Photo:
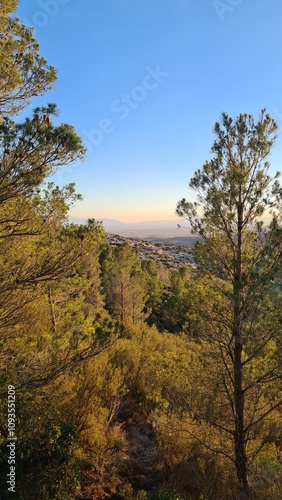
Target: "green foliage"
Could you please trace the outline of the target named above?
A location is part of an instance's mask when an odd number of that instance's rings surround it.
[[[160,315],[163,295],[164,291],[164,286],[162,282],[159,278],[156,269],[156,272],[145,271],[145,283],[147,294],[146,304],[146,308],[151,318],[156,319]]]
[[[129,320],[135,323],[140,320],[145,319],[145,315],[144,311],[146,298],[145,277],[144,273],[142,272],[140,260],[136,254],[131,248],[128,242],[116,247],[109,252],[103,266],[104,272],[104,290],[106,297],[106,303],[111,313],[122,323]]]
[[[206,362],[212,376],[210,381],[217,407],[221,409],[220,416],[213,411],[211,415],[198,412],[216,429],[220,429],[234,440],[234,457],[222,449],[235,465],[239,482],[246,497],[250,496],[248,481],[248,465],[260,451],[265,435],[261,428],[260,444],[253,435],[257,425],[267,419],[281,403],[281,380],[279,366],[277,362],[277,340],[280,331],[279,318],[273,305],[278,300],[281,308],[281,293],[276,299],[273,283],[280,268],[281,244],[281,229],[278,222],[281,218],[280,206],[282,189],[278,181],[279,173],[273,178],[268,173],[270,165],[265,159],[269,154],[275,139],[274,134],[277,128],[275,121],[263,110],[256,123],[251,115],[241,114],[234,120],[225,113],[222,114],[222,124],[216,123],[214,130],[217,137],[211,150],[215,156],[193,175],[190,186],[197,191],[198,203],[188,202],[184,199],[178,203],[177,213],[188,219],[194,232],[203,238],[197,245],[196,256],[211,296],[203,303],[203,316],[204,320],[202,337],[212,344],[212,351]],[[273,216],[269,227],[265,228],[260,218],[268,209]],[[256,447],[252,448],[253,441],[256,441]]]
[[[129,500],[232,500],[242,489],[254,499],[267,500],[281,496],[281,290],[281,189],[276,176],[271,179],[266,158],[274,141],[275,123],[264,111],[256,123],[250,115],[240,115],[235,121],[223,113],[222,124],[215,124],[216,140],[212,149],[214,157],[195,173],[190,186],[198,191],[202,211],[197,215],[198,205],[181,200],[177,213],[188,218],[194,231],[202,237],[194,249],[199,269],[193,272],[186,266],[170,271],[151,261],[143,262],[127,242],[114,248],[108,244],[101,224],[94,220],[80,226],[68,223],[68,210],[80,198],[73,183],[60,188],[47,179],[58,168],[83,157],[85,150],[72,125],[58,123],[55,103],[36,108],[20,124],[13,118],[31,98],[50,89],[56,77],[55,71],[41,56],[32,32],[11,15],[17,4],[15,0],[1,3],[0,22],[0,333],[0,429],[1,497],[5,498],[7,457],[7,383],[16,385],[17,403],[17,499],[110,498]],[[267,208],[273,211],[270,226],[266,228],[259,218]],[[238,461],[239,455],[249,476]]]
[[[46,108],[35,108],[32,119],[26,118],[24,122],[19,124],[15,123],[12,119],[5,117],[0,127],[0,135],[2,139],[0,143],[1,171],[2,179],[0,193],[0,201],[3,202],[25,194],[31,195],[37,187],[41,185],[47,175],[50,175],[59,166],[66,165],[84,156],[85,150],[80,139],[76,134],[73,126],[62,124],[58,126],[54,126],[50,121],[49,115],[56,113],[56,105],[49,104]]]
[[[17,436],[16,451],[17,491],[15,498],[26,500],[42,498],[47,500],[60,499],[68,492],[74,491],[78,484],[78,466],[75,454],[79,437],[73,425],[63,420],[46,394],[33,394],[23,398],[17,397]],[[7,461],[6,441],[2,444],[1,465],[1,492],[7,491],[6,477]]]
[[[43,94],[51,88],[56,78],[56,73],[54,67],[48,65],[44,57],[40,56],[38,44],[33,36],[33,30],[28,28],[24,25],[16,18],[8,16],[18,3],[13,0],[5,0],[4,6],[1,3],[0,22],[0,32],[1,30],[0,42],[0,123],[4,117],[15,114],[25,107],[32,97]]]
[[[156,491],[154,491],[148,495],[148,500],[182,500],[182,497],[176,492],[172,490],[163,493]]]

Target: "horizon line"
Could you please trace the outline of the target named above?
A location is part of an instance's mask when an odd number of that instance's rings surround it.
[[[175,219],[144,219],[136,221],[131,222],[118,219],[116,219],[108,217],[93,217],[85,216],[87,217],[72,215],[68,215],[69,220],[70,218],[75,219],[86,220],[93,219],[97,221],[102,221],[104,220],[117,222],[125,224],[140,224],[150,222],[177,222],[181,220],[181,216]]]

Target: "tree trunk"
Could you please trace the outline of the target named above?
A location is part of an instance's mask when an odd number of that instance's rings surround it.
[[[235,463],[238,479],[243,489],[246,498],[250,498],[250,494],[248,482],[248,473],[246,449],[244,425],[244,394],[242,384],[242,342],[235,339],[234,360],[234,398],[236,418],[235,423],[234,441],[235,455]]]
[[[56,335],[57,331],[57,324],[55,311],[54,304],[52,298],[51,287],[48,287],[48,299],[50,311],[51,321],[51,325],[52,333]]]
[[[234,396],[235,418],[234,444],[235,458],[235,465],[239,482],[242,488],[243,498],[249,498],[250,494],[248,482],[248,472],[244,423],[244,409],[245,397],[243,387],[243,366],[242,362],[243,340],[242,330],[241,311],[242,273],[242,242],[243,210],[241,192],[239,193],[238,216],[238,234],[237,252],[234,272],[233,295],[233,327],[234,349]]]

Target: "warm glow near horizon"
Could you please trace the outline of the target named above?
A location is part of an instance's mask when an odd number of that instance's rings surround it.
[[[135,223],[164,220],[169,221],[178,221],[181,219],[175,214],[176,202],[174,207],[173,204],[156,206],[154,205],[140,206],[140,202],[129,208],[128,209],[124,203],[122,205],[122,199],[119,206],[115,207],[111,203],[102,208],[99,206],[96,211],[88,201],[82,208],[78,202],[69,212],[70,217],[76,217],[86,219],[93,218],[97,220],[106,219],[111,219],[126,223]]]
[[[141,215],[137,215],[121,213],[117,213],[116,215],[104,213],[102,215],[100,212],[95,214],[84,211],[73,210],[69,212],[69,216],[74,218],[89,219],[101,220],[104,219],[116,220],[120,222],[132,224],[137,223],[153,221],[175,221],[177,222],[181,220],[181,218],[176,216],[172,217],[165,213],[161,215],[153,217],[145,213]]]

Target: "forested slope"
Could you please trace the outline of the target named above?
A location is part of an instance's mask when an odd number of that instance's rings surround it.
[[[85,149],[73,126],[59,122],[54,103],[33,110],[31,116],[19,122],[16,113],[24,108],[29,99],[48,90],[56,79],[55,71],[39,54],[39,48],[30,30],[11,17],[16,2],[8,1],[0,9],[0,267],[0,388],[1,396],[0,429],[1,498],[35,499],[202,500],[245,498],[264,500],[281,497],[281,408],[281,189],[277,179],[270,178],[265,160],[272,146],[276,124],[264,111],[257,122],[247,115],[241,115],[233,122],[225,113],[215,129],[218,138],[213,148],[214,159],[195,174],[191,184],[200,194],[201,213],[197,215],[197,207],[183,200],[178,204],[178,214],[188,218],[199,240],[195,246],[196,267],[184,265],[176,269],[169,269],[151,260],[142,260],[126,241],[114,247],[107,242],[103,228],[99,222],[90,219],[87,225],[67,224],[68,210],[79,198],[73,184],[60,188],[47,180],[55,169],[83,157]],[[10,436],[15,413],[15,488],[6,481],[11,465]],[[273,210],[271,224],[265,228],[258,218],[269,208]],[[15,405],[6,405],[9,387],[15,389]]]

